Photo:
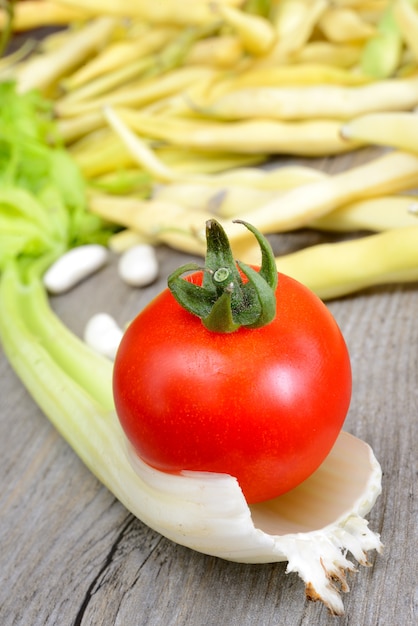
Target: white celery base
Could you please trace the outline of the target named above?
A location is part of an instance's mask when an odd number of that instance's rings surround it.
[[[281,497],[259,504],[248,506],[236,479],[227,475],[193,472],[183,472],[180,476],[162,473],[146,465],[129,449],[128,455],[138,477],[143,485],[143,491],[127,507],[142,521],[169,539],[198,551],[232,561],[254,563],[288,561],[287,572],[297,572],[305,583],[307,596],[314,600],[322,600],[333,614],[343,614],[343,606],[339,590],[348,591],[344,571],[354,571],[354,565],[345,555],[349,551],[360,564],[367,565],[367,551],[381,548],[379,536],[370,530],[364,516],[370,511],[381,491],[381,469],[369,445],[343,431],[330,454],[318,470],[300,486]]]

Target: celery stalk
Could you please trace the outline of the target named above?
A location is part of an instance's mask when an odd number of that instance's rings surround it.
[[[111,233],[100,219],[88,212],[84,181],[75,163],[62,146],[56,134],[48,104],[37,93],[17,94],[13,83],[0,83],[0,131],[0,340],[12,367],[40,407],[92,470],[101,464],[96,461],[99,451],[112,449],[113,429],[119,427],[115,417],[109,418],[113,408],[111,363],[91,350],[62,323],[52,310],[42,281],[44,273],[53,261],[71,247],[93,241],[105,242]]]
[[[119,500],[132,510],[132,503],[140,481],[127,459],[124,438],[113,408],[112,389],[112,362],[94,353],[62,324],[47,303],[40,272],[33,272],[29,282],[22,281],[17,263],[9,262],[0,276],[0,339],[9,362],[32,397],[58,431],[95,476],[112,491]]]
[[[52,311],[49,305],[48,299],[41,281],[34,278],[30,284],[21,289],[20,297],[22,314],[28,329],[34,334],[54,361],[69,377],[86,390],[92,398],[108,409],[113,408],[111,372],[109,361],[91,350],[87,345],[70,331]]]
[[[35,276],[27,283],[22,282],[16,264],[8,263],[0,278],[0,297],[2,304],[0,311],[0,335],[3,346],[10,363],[37,403],[60,430],[67,430],[65,423],[71,414],[73,423],[81,425],[81,421],[76,417],[80,412],[81,407],[90,409],[97,408],[104,412],[112,408],[111,391],[111,362],[92,353],[59,320],[45,302],[45,296],[40,276]],[[96,389],[89,394],[96,375],[101,377],[101,393]],[[83,369],[83,374],[90,372],[87,376],[74,376],[78,367]]]

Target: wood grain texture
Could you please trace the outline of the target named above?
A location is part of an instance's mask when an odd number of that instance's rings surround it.
[[[353,361],[354,393],[345,429],[371,444],[383,468],[383,493],[369,516],[371,528],[381,533],[385,549],[382,555],[371,554],[372,568],[362,568],[350,580],[351,590],[344,598],[346,613],[342,618],[331,617],[323,606],[306,602],[302,583],[296,575],[285,575],[286,564],[240,565],[199,554],[168,541],[131,516],[90,473],[53,428],[18,381],[1,352],[0,359],[0,626],[9,626],[323,626],[410,626],[418,623],[418,601],[416,553],[418,545],[417,481],[418,419],[418,286],[414,285],[382,287],[327,303],[344,333]],[[66,295],[52,298],[53,307],[68,326],[80,335],[91,314],[106,310],[123,325],[165,285],[166,275],[186,258],[182,254],[163,248],[158,250],[161,264],[161,279],[148,289],[131,289],[119,281],[114,263]],[[302,232],[276,237],[275,243],[284,251],[324,236]],[[364,152],[331,160],[315,161],[319,167],[336,172],[368,157]]]

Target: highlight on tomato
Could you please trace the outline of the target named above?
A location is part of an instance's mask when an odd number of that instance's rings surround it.
[[[274,256],[269,243],[260,232],[248,223],[240,221],[256,237],[261,249],[261,267],[256,268],[234,260],[226,233],[216,220],[209,220],[206,225],[207,251],[204,269],[192,263],[183,266],[170,275],[167,288],[148,305],[130,324],[121,342],[114,365],[114,395],[116,408],[122,428],[140,458],[154,468],[170,473],[188,470],[229,474],[237,479],[248,503],[259,502],[279,496],[297,486],[316,470],[331,450],[343,425],[350,404],[352,384],[350,361],[346,344],[337,323],[324,303],[302,284],[277,271]]]

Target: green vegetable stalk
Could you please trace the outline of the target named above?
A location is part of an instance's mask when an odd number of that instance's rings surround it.
[[[35,92],[22,95],[16,94],[14,83],[0,83],[0,224],[0,339],[6,355],[20,378],[41,408],[71,445],[87,439],[77,431],[85,429],[83,415],[100,414],[104,421],[113,404],[111,388],[112,367],[108,360],[95,354],[62,324],[50,307],[42,280],[43,275],[48,266],[69,248],[87,242],[105,242],[110,233],[101,220],[87,212],[83,179],[69,155],[61,146],[57,137],[48,104]],[[94,463],[84,454],[84,460],[91,468]]]

